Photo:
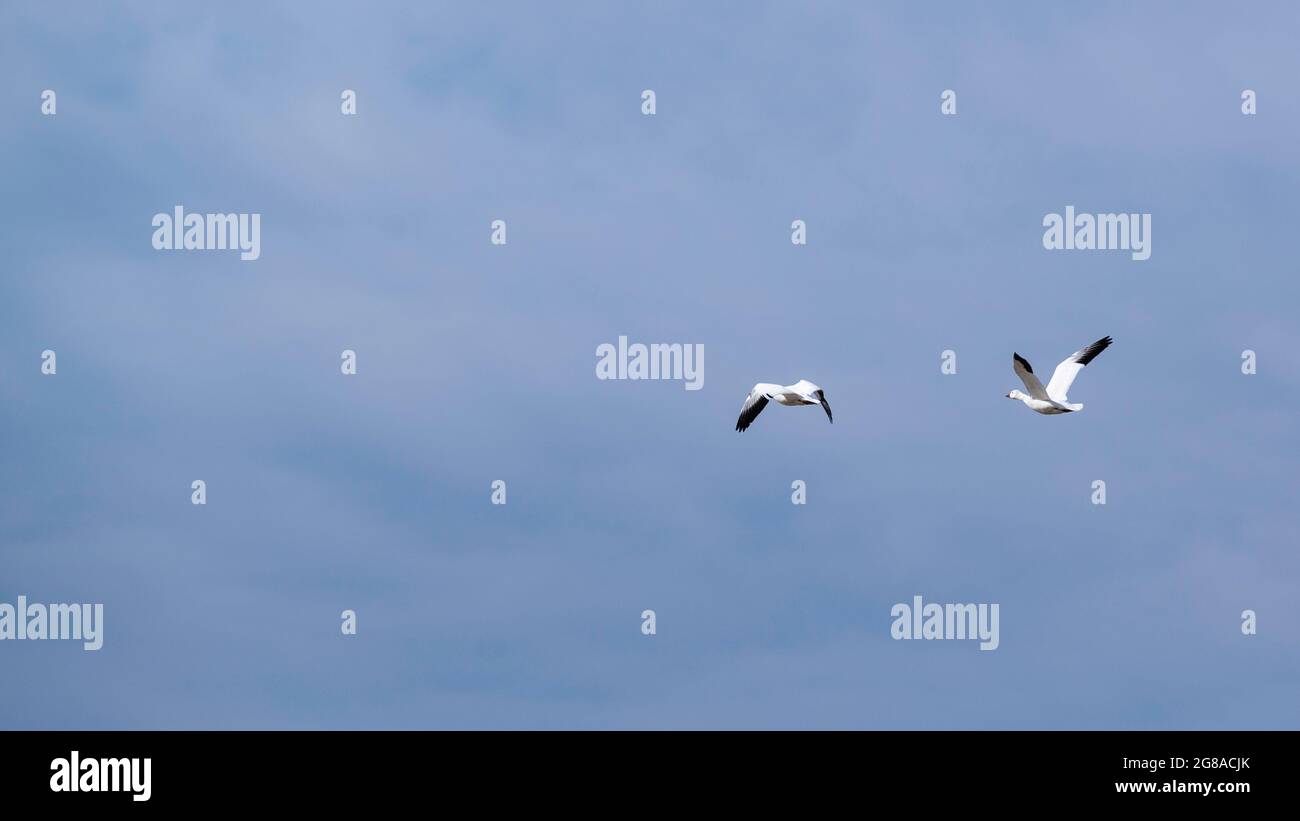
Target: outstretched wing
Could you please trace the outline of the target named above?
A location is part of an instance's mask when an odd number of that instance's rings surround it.
[[[769,401],[767,397],[768,389],[773,386],[763,383],[759,383],[751,391],[742,406],[740,414],[736,424],[736,431],[742,432],[746,430],[767,405]]]
[[[1112,343],[1111,337],[1107,336],[1081,350],[1077,351],[1057,366],[1046,389],[1048,398],[1059,403],[1066,403],[1068,392],[1079,372]]]
[[[1043,400],[1049,400],[1048,394],[1039,380],[1034,374],[1029,362],[1017,353],[1013,353],[1013,369],[1025,386],[1032,398]]]

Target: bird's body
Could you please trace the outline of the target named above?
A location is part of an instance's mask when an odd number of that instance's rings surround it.
[[[736,430],[742,432],[746,430],[770,400],[786,406],[811,405],[821,405],[832,423],[833,419],[830,407],[825,398],[824,391],[818,386],[806,380],[801,380],[793,385],[785,386],[772,383],[757,383],[750,392],[742,406],[741,412],[736,425]]]
[[[1082,409],[1082,404],[1068,406],[1048,400],[1040,400],[1016,391],[1019,395],[1012,398],[1018,398],[1029,408],[1041,414],[1048,415],[1069,413]]]
[[[1030,393],[1013,390],[1006,394],[1007,398],[1018,399],[1035,412],[1046,415],[1063,414],[1083,410],[1083,404],[1070,403],[1067,394],[1079,372],[1112,343],[1111,337],[1107,336],[1076,352],[1057,365],[1049,384],[1045,388],[1034,373],[1028,361],[1017,353],[1013,353],[1013,369]]]

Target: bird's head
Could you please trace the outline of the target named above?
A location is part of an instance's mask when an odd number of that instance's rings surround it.
[[[1005,394],[1006,398],[1013,399],[1020,399],[1022,395],[1018,390],[1013,390]]]

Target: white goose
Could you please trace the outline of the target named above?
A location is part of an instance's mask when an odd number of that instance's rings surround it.
[[[1029,362],[1017,353],[1013,353],[1013,369],[1029,391],[1027,395],[1016,389],[1006,394],[1007,398],[1017,399],[1036,412],[1047,415],[1068,413],[1083,410],[1083,404],[1069,404],[1067,393],[1079,372],[1112,343],[1111,337],[1107,336],[1081,350],[1077,351],[1057,366],[1046,389],[1034,374]]]
[[[785,386],[769,383],[757,383],[747,397],[742,407],[736,426],[736,431],[743,432],[748,428],[770,400],[775,400],[780,404],[789,406],[821,404],[829,420],[833,423],[832,413],[823,391],[820,387],[806,380],[801,380],[793,385]]]

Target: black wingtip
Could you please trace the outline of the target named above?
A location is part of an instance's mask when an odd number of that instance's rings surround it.
[[[1027,372],[1032,374],[1033,372],[1032,367],[1026,359],[1020,356],[1017,352],[1013,352],[1013,359],[1024,367]]]
[[[1111,337],[1107,335],[1084,349],[1077,360],[1080,364],[1086,366],[1102,352],[1111,345],[1113,341]]]

